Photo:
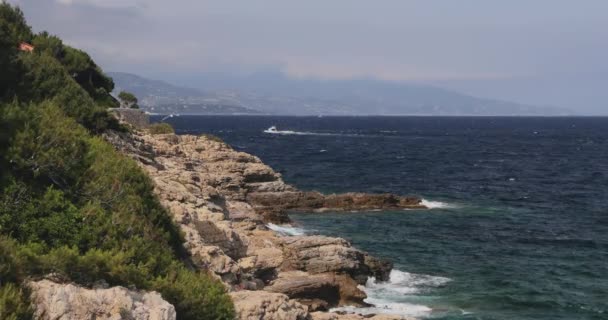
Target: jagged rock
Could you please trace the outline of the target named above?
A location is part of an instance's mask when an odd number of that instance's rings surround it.
[[[174,306],[162,299],[161,295],[155,292],[135,292],[122,287],[114,287],[106,289],[89,289],[69,284],[61,284],[46,280],[31,282],[27,285],[32,292],[32,303],[35,313],[34,318],[42,320],[61,320],[84,319],[111,320],[131,319],[136,320],[176,320],[176,315]]]
[[[240,276],[241,271],[237,263],[228,256],[224,254],[219,247],[199,245],[194,247],[188,248],[191,253],[193,263],[201,269],[209,270],[220,277],[225,283],[233,284],[237,282]]]
[[[234,303],[237,316],[239,320],[304,320],[308,319],[308,312],[306,307],[293,300],[289,300],[287,296],[283,294],[260,291],[240,291],[229,293]]]
[[[209,220],[200,220],[198,219],[191,222],[194,224],[196,231],[200,234],[201,238],[205,244],[221,248],[224,253],[233,259],[236,260],[244,257],[247,251],[247,247],[246,240],[233,229],[228,221],[221,221],[217,222]]]
[[[374,277],[376,281],[381,282],[385,282],[390,280],[390,273],[393,268],[393,264],[391,261],[374,257],[366,254],[364,256],[364,263],[369,270],[369,274]]]
[[[365,293],[356,286],[358,285],[350,276],[332,273],[314,274],[298,271],[280,272],[279,277],[271,283],[271,285],[264,288],[266,291],[282,293],[293,299],[301,299],[303,303],[316,299],[324,300],[330,307],[347,305],[366,306],[367,304],[363,301],[366,297]]]

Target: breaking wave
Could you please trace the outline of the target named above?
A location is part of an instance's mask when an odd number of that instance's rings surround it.
[[[428,275],[415,274],[392,269],[389,282],[376,283],[375,279],[371,278],[367,281],[366,285],[359,287],[366,293],[368,297],[365,302],[374,305],[370,307],[343,307],[331,309],[334,311],[341,311],[363,315],[378,314],[389,314],[413,317],[425,317],[431,315],[432,308],[424,305],[408,302],[408,300],[416,300],[415,296],[425,293],[434,288],[440,287],[452,280],[448,278]]]
[[[282,225],[280,226],[272,223],[268,223],[267,226],[269,229],[274,231],[282,235],[287,236],[295,236],[304,235],[305,233],[304,229],[295,227],[288,225]]]
[[[433,201],[425,199],[422,199],[421,204],[430,209],[444,209],[455,208],[456,206],[452,204],[444,202],[438,201]]]

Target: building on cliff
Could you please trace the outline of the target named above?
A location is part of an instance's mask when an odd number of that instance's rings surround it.
[[[33,51],[35,47],[32,45],[25,42],[21,42],[19,45],[19,50],[26,52],[31,52]]]

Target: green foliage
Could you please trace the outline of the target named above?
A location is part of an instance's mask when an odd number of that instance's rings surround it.
[[[71,280],[84,285],[103,279],[112,285],[132,286],[143,289],[160,291],[167,300],[174,304],[182,319],[220,319],[233,317],[232,306],[223,286],[208,276],[188,270],[179,261],[185,254],[180,233],[154,195],[152,182],[133,161],[115,152],[113,147],[98,137],[92,136],[73,120],[64,116],[61,110],[51,102],[16,109],[15,105],[2,107],[2,119],[12,120],[18,125],[14,130],[5,156],[10,174],[4,180],[0,195],[0,234],[7,235],[16,241],[5,239],[0,242],[0,278],[17,282],[25,276],[58,273]]]
[[[138,100],[134,94],[125,91],[121,91],[118,96],[121,102],[121,107],[125,107],[130,108],[139,109],[139,106],[137,105],[138,101]]]
[[[104,106],[100,105],[90,96],[86,90],[73,79],[62,64],[55,58],[47,54],[42,53],[40,54],[21,54],[18,61],[25,71],[21,76],[17,91],[19,97],[25,101],[37,103],[47,100],[51,100],[61,107],[67,115],[74,118],[78,122],[94,132],[100,132],[110,128],[117,128],[117,123],[106,112]]]
[[[86,131],[73,120],[64,116],[62,111],[51,103],[47,102],[39,105],[26,107],[18,117],[26,117],[21,119],[8,118],[8,120],[22,122],[24,126],[15,132],[7,153],[8,160],[12,164],[15,171],[19,172],[21,177],[38,178],[39,182],[51,181],[58,186],[63,189],[68,185],[74,184],[79,177],[79,171],[83,171],[84,161],[84,154],[87,150],[86,141]]]
[[[84,286],[89,286],[102,279],[110,284],[158,291],[175,306],[180,319],[233,319],[234,310],[222,284],[205,274],[188,269],[183,261],[188,259],[181,234],[154,194],[152,182],[134,161],[118,153],[97,134],[109,129],[118,129],[117,122],[107,114],[106,108],[117,106],[117,101],[108,94],[115,87],[85,52],[64,45],[60,39],[45,32],[34,36],[25,22],[21,11],[3,2],[0,6],[0,128],[0,319],[31,319],[28,296],[20,286],[24,281],[53,273]],[[24,40],[33,42],[35,52],[18,52],[17,44]],[[162,133],[174,131],[168,124],[161,124],[152,129]],[[122,96],[136,106],[136,97]]]
[[[8,42],[15,47],[21,42],[30,42],[33,36],[31,29],[27,24],[22,11],[18,7],[13,7],[3,0],[0,4],[0,26],[3,26],[4,32],[2,39]]]
[[[52,100],[62,107],[67,115],[75,118],[78,122],[94,132],[101,132],[109,128],[118,129],[118,123],[105,112],[108,107],[118,107],[118,102],[110,94],[114,87],[112,79],[104,75],[101,70],[85,52],[64,45],[59,38],[44,32],[34,36],[25,22],[22,12],[17,8],[3,2],[0,6],[0,68],[0,102],[7,102],[16,99],[25,103],[39,103],[46,100]],[[32,42],[35,48],[33,53],[17,51],[18,44],[23,41]]]
[[[33,44],[37,54],[49,56],[54,58],[62,65],[69,76],[73,78],[80,87],[84,89],[93,100],[104,107],[118,107],[118,102],[109,94],[114,88],[113,80],[105,75],[88,54],[83,51],[64,45],[62,41],[58,37],[50,35],[46,32],[42,32],[34,37]]]
[[[153,135],[157,134],[171,134],[175,133],[173,128],[170,124],[166,123],[154,123],[156,124],[152,124],[148,127],[148,131]]]
[[[7,320],[28,320],[32,319],[32,314],[26,297],[22,289],[11,283],[4,286],[0,286],[0,319]]]
[[[202,314],[205,319],[234,319],[234,308],[230,299],[225,293],[225,289],[221,283],[212,280],[210,276],[203,273],[197,273],[189,271],[182,267],[178,267],[166,276],[157,279],[154,286],[162,295],[170,301],[177,301],[174,305],[177,310],[184,310],[178,315],[183,319],[200,319]]]
[[[3,0],[0,4],[0,95],[0,99],[10,97],[15,94],[15,80],[21,72],[19,65],[15,63],[16,58],[18,54],[18,46],[21,41],[29,41],[33,35],[30,28],[26,23],[22,11],[17,8],[14,8]]]

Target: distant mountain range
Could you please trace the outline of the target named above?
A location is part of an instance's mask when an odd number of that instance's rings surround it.
[[[116,72],[111,72],[107,74],[112,77],[115,83],[115,87],[114,92],[117,93],[123,90],[133,93],[139,100],[140,107],[146,111],[153,113],[164,114],[171,114],[173,113],[184,114],[259,114],[259,111],[244,107],[235,97],[225,96],[215,93],[208,93],[201,90],[173,85],[163,81],[147,79],[140,76],[128,73]]]
[[[342,80],[327,80],[291,78],[279,72],[264,72],[241,77],[218,74],[201,74],[186,80],[190,86],[204,89],[195,89],[177,86],[163,81],[151,80],[132,74],[115,72],[109,74],[115,81],[117,91],[124,90],[134,93],[140,100],[140,105],[147,111],[158,113],[204,114],[269,114],[292,115],[429,115],[462,116],[469,115],[480,116],[503,115],[507,116],[528,115],[568,115],[570,111],[558,108],[533,106],[504,101],[479,98],[446,90],[432,86],[370,79]]]

